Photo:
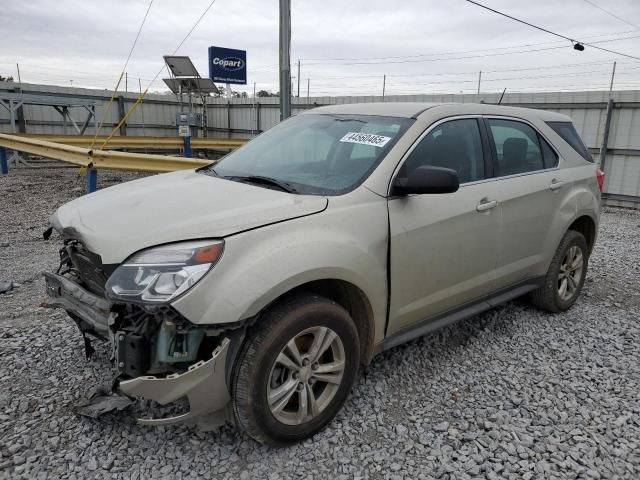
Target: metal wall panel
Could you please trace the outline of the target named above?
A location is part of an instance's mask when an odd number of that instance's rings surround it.
[[[640,157],[636,156],[622,155],[613,155],[608,157],[605,166],[605,192],[613,194],[637,197],[640,202]]]
[[[613,92],[615,107],[613,111],[605,167],[605,193],[625,196],[625,202],[630,203],[628,197],[636,197],[640,206],[640,102],[640,90]],[[503,105],[520,105],[554,111],[570,116],[574,121],[577,129],[588,146],[597,149],[602,145],[609,92],[557,92],[507,93],[502,100]],[[216,138],[251,138],[261,131],[267,130],[279,122],[279,99],[274,96],[256,99],[244,98],[237,99],[207,98],[208,136]],[[132,135],[149,135],[176,136],[175,116],[182,108],[176,95],[149,94],[127,120],[127,134]],[[97,104],[97,117],[100,122],[111,95],[110,91],[43,85],[21,84],[22,89],[25,94],[48,95],[59,98],[95,100]],[[27,133],[63,134],[62,117],[50,106],[24,105],[24,113]],[[501,93],[482,93],[478,95],[468,94],[393,95],[385,97],[384,101],[443,102],[475,102],[498,103]],[[318,105],[383,101],[382,96],[345,96],[341,97],[302,97],[293,99],[292,112],[296,114]],[[118,105],[115,101],[107,115],[101,133],[106,134],[119,122]],[[0,108],[0,132],[10,133],[9,114],[4,108]],[[125,100],[125,110],[129,109],[138,97],[137,93],[118,92]],[[0,96],[6,92],[14,92],[18,83],[0,82]],[[77,109],[75,120],[81,124],[86,116],[84,109]],[[86,133],[93,134],[94,130],[91,124]],[[67,133],[75,133],[69,125]],[[184,111],[188,110],[185,97]]]

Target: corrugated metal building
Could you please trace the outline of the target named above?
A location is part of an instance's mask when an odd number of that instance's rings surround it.
[[[613,91],[605,166],[605,190],[608,204],[640,207],[640,91]],[[597,159],[603,144],[607,121],[609,92],[580,92],[507,93],[502,100],[503,104],[556,111],[572,117],[580,134]],[[254,99],[235,99],[207,98],[207,135],[217,137],[250,138],[260,132],[270,128],[279,122],[279,98],[270,97]],[[128,119],[120,134],[137,135],[176,136],[175,114],[181,110],[180,104],[174,95],[159,95],[149,94]],[[79,100],[95,102],[97,120],[101,119],[112,92],[76,88],[21,84],[22,94],[73,101]],[[24,105],[20,119],[16,119],[16,130],[31,133],[63,134],[64,125],[60,112],[52,107],[41,105]],[[497,103],[501,94],[460,95],[447,94],[443,95],[420,95],[386,96],[384,101],[453,102],[476,102]],[[382,101],[382,97],[363,96],[359,97],[325,97],[293,98],[293,114],[320,105],[346,103],[360,103]],[[138,94],[119,92],[107,116],[102,133],[108,133],[136,100]],[[0,82],[0,97],[20,94],[16,83]],[[6,108],[0,108],[0,132],[11,132],[10,118]],[[69,110],[78,123],[82,123],[87,115],[86,109],[75,107]],[[73,126],[67,122],[67,134],[76,133]],[[93,124],[84,133],[94,134]],[[202,108],[195,105],[196,112]]]

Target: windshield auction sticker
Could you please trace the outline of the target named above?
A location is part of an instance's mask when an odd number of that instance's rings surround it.
[[[362,133],[354,132],[348,132],[339,142],[353,143],[378,147],[384,147],[392,138],[390,137],[379,135]]]

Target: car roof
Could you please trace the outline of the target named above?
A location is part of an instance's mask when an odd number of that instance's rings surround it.
[[[376,102],[372,103],[357,103],[329,105],[308,110],[304,113],[368,115],[408,118],[417,118],[428,110],[437,109],[439,114],[443,117],[457,115],[498,115],[513,116],[525,119],[537,118],[544,121],[571,121],[570,117],[558,113],[542,110],[508,106],[477,103],[437,103],[415,102]]]
[[[372,115],[409,118],[415,118],[421,113],[430,108],[441,105],[437,103],[399,102],[374,102],[370,103],[357,103],[329,105],[312,109],[309,113],[338,114]]]

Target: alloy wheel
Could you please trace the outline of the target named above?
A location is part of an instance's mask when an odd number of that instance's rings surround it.
[[[278,355],[271,369],[267,391],[267,401],[272,415],[280,422],[289,425],[297,425],[308,422],[318,416],[330,403],[335,396],[341,383],[345,367],[345,355],[343,343],[338,335],[331,328],[317,326],[309,328],[299,333],[287,343]]]
[[[570,300],[575,294],[582,278],[584,267],[584,259],[582,251],[578,246],[574,245],[568,249],[564,257],[560,266],[560,270],[558,276],[558,293],[561,300],[566,301]]]

